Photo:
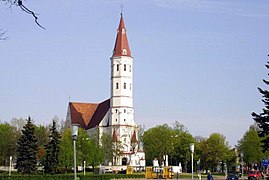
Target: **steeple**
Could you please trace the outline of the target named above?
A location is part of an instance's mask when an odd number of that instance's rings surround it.
[[[118,56],[127,56],[131,57],[131,52],[129,48],[127,36],[126,31],[126,30],[124,23],[123,16],[121,13],[121,16],[119,26],[117,31],[117,35],[115,44],[113,52],[113,57]]]

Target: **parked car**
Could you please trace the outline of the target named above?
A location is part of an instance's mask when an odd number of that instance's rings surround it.
[[[238,180],[239,178],[237,174],[235,173],[232,173],[228,174],[228,175],[226,179],[227,180]]]
[[[127,172],[126,168],[125,170],[118,171],[118,174],[126,174],[126,170]]]
[[[111,167],[106,167],[105,169],[105,173],[112,173],[113,171]]]
[[[258,180],[263,179],[263,177],[261,173],[259,172],[261,171],[256,170],[252,170],[248,172],[248,180]]]

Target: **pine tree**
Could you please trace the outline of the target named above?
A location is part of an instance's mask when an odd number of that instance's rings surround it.
[[[37,172],[37,154],[38,150],[37,139],[35,135],[35,127],[33,123],[31,122],[31,118],[29,117],[26,124],[23,128],[22,132],[22,136],[19,138],[18,143],[17,154],[16,167],[18,171],[19,172],[23,174],[33,174]]]
[[[50,134],[49,136],[50,140],[48,144],[47,143],[45,147],[46,153],[45,164],[44,168],[46,173],[53,173],[57,172],[57,167],[59,163],[60,147],[60,138],[61,138],[60,134],[57,130],[56,125],[56,123],[53,119],[53,124],[51,128],[50,129]]]
[[[268,90],[264,90],[260,88],[258,88],[259,92],[261,93],[263,97],[262,102],[263,102],[265,106],[260,114],[256,114],[254,111],[252,114],[254,121],[256,121],[260,129],[258,132],[259,137],[262,137],[261,143],[262,141],[262,147],[264,152],[269,149],[269,92]],[[267,85],[269,85],[269,81],[264,79],[263,78],[263,82]],[[268,61],[266,65],[265,65],[268,70],[269,68],[269,63]]]

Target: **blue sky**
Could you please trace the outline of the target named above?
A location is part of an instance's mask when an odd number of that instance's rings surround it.
[[[221,132],[233,147],[253,122],[250,114],[254,111],[259,113],[263,107],[257,87],[265,88],[262,79],[267,77],[267,72],[264,66],[268,60],[269,36],[269,1],[265,0],[254,1],[246,0],[129,0],[81,0],[71,1],[61,0],[53,1],[29,0],[25,4],[39,14],[39,21],[47,30],[40,29],[34,22],[33,18],[15,7],[9,8],[2,2],[0,8],[0,14],[1,18],[0,27],[7,31],[8,41],[0,41],[0,102],[0,120],[9,121],[13,118],[26,118],[30,115],[37,124],[49,124],[55,115],[64,120],[70,95],[71,101],[86,102],[100,102],[110,97],[110,59],[114,45],[121,10],[120,5],[124,4],[123,12],[129,43],[134,59],[134,95],[135,117],[137,123],[145,125],[146,129],[165,123],[171,125],[176,121],[183,123],[194,136],[200,135],[206,137],[215,132]]]

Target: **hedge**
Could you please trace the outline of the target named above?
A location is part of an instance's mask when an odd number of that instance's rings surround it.
[[[74,175],[70,174],[66,175],[67,174],[59,174],[55,175],[13,175],[9,177],[8,175],[0,175],[0,179],[7,180],[47,180],[72,180],[74,179]],[[78,176],[77,180],[93,180],[91,179],[98,180],[107,180],[115,179],[134,178],[143,178],[146,176],[143,174],[134,174],[130,175],[120,174],[104,174],[100,175],[78,175]]]

